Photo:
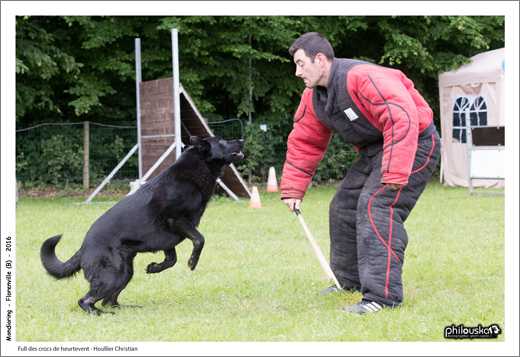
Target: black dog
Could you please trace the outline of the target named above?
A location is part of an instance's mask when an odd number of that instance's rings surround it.
[[[80,307],[89,313],[94,312],[98,314],[104,312],[93,306],[102,299],[102,307],[109,303],[115,307],[119,307],[118,296],[133,277],[133,260],[138,252],[165,251],[165,260],[161,263],[152,263],[147,266],[146,273],[157,273],[173,266],[177,260],[175,246],[186,238],[193,242],[193,250],[188,265],[194,271],[205,242],[203,235],[196,229],[208,202],[214,191],[217,178],[222,176],[227,165],[243,158],[244,140],[225,141],[217,137],[211,137],[203,140],[197,137],[191,137],[190,142],[194,145],[187,148],[174,164],[146,183],[132,195],[126,197],[100,217],[88,231],[80,249],[65,263],[59,261],[55,254],[55,248],[62,236],[60,235],[47,239],[41,247],[41,258],[43,265],[49,274],[58,279],[69,277],[83,268],[85,278],[90,282],[90,291],[78,301]]]

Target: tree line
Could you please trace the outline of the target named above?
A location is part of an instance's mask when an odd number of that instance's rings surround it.
[[[287,138],[292,128],[292,119],[305,86],[295,74],[295,66],[288,52],[290,45],[304,32],[318,31],[331,42],[337,57],[358,59],[401,70],[410,78],[432,108],[436,125],[440,129],[438,74],[469,63],[469,58],[479,53],[505,46],[505,16],[195,16],[173,17],[143,16],[20,16],[16,18],[16,111],[17,129],[29,124],[90,122],[129,125],[136,122],[135,37],[141,40],[142,81],[172,77],[171,29],[178,29],[180,81],[201,113],[209,122],[238,117],[246,124],[250,113],[254,124],[267,124],[269,130],[263,131],[256,125],[244,125],[243,137],[246,142],[245,157],[238,165],[239,172],[253,182],[262,180],[266,167],[283,165]],[[22,141],[34,144],[34,149],[17,147],[17,174],[29,181],[35,180],[44,184],[70,180],[81,182],[81,151],[71,136],[63,135],[35,141],[36,133]],[[341,179],[357,156],[348,143],[335,135],[314,177],[315,183]],[[107,143],[107,152],[115,153],[114,143]]]
[[[179,46],[180,80],[204,117],[211,121],[238,117],[246,120],[250,111],[254,120],[261,117],[264,123],[285,121],[291,119],[298,105],[305,84],[294,75],[295,69],[287,49],[297,37],[305,32],[316,31],[324,35],[333,45],[337,57],[359,59],[401,70],[412,79],[434,111],[437,124],[439,119],[438,74],[469,63],[469,58],[478,53],[505,47],[505,16],[215,16],[158,17],[154,16],[20,16],[16,20],[16,118],[18,123],[67,122],[87,121],[101,122],[136,121],[135,90],[135,59],[134,38],[141,38],[142,73],[143,81],[172,77],[171,28],[178,28]]]

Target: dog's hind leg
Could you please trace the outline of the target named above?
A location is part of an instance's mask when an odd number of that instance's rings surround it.
[[[89,313],[95,313],[99,315],[105,312],[95,307],[95,304],[105,296],[106,296],[106,293],[108,285],[105,279],[101,280],[99,276],[97,271],[93,271],[88,268],[84,269],[85,276],[90,283],[90,289],[87,294],[78,301],[79,306],[85,311]],[[105,277],[105,274],[102,275]]]
[[[121,308],[121,306],[118,301],[118,297],[121,292],[124,288],[124,287],[114,293],[110,296],[109,297],[105,297],[102,302],[102,306],[106,306],[109,302],[110,304],[113,308]],[[142,308],[142,306],[134,305],[124,305],[124,307],[133,308]]]
[[[165,254],[165,258],[163,262],[158,264],[154,262],[149,264],[146,269],[147,274],[154,273],[158,273],[175,265],[177,261],[177,257],[175,247],[173,249],[167,250],[164,251]]]
[[[122,268],[116,273],[111,275],[107,280],[107,281],[112,288],[107,293],[104,298],[102,302],[102,307],[109,303],[115,308],[120,308],[121,306],[118,301],[118,296],[127,285],[130,281],[133,276],[134,271],[133,268],[133,259],[136,255],[128,257],[122,257]],[[135,305],[125,305],[125,307],[142,307]]]
[[[191,240],[193,244],[193,249],[192,254],[189,260],[188,265],[192,271],[194,270],[197,264],[200,257],[201,252],[204,246],[205,241],[204,237],[187,218],[182,217],[175,220],[169,218],[167,222],[169,227],[172,231],[176,232],[187,238]]]
[[[101,298],[93,297],[90,290],[84,297],[82,297],[78,302],[79,306],[85,311],[88,313],[95,313],[98,315],[105,313],[107,313],[95,307],[95,303],[100,300],[101,300]],[[110,313],[113,314],[115,313]]]
[[[90,283],[90,289],[87,294],[78,301],[79,306],[88,313],[95,313],[99,315],[105,312],[95,307],[95,305],[99,300],[104,299],[106,300],[106,297],[110,297],[118,286],[113,284],[117,281],[117,276],[111,270],[105,270],[101,272],[95,271],[91,273],[90,269],[86,270],[84,268],[85,275]]]

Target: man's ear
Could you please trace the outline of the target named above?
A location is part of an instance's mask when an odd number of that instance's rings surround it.
[[[322,65],[327,61],[328,61],[328,60],[324,54],[322,53],[318,53],[315,58],[315,62],[318,61],[319,61],[319,64]]]

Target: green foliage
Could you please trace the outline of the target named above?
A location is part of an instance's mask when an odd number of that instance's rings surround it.
[[[91,78],[83,77],[78,80],[77,84],[69,89],[64,91],[64,93],[69,93],[78,97],[67,105],[73,106],[77,115],[88,113],[90,110],[91,106],[102,106],[98,99],[106,94],[104,93],[114,94],[117,92],[108,83],[107,79],[101,78]]]
[[[261,168],[268,168],[272,166],[281,166],[285,160],[285,157],[281,157],[279,153],[285,153],[286,150],[281,150],[282,147],[286,147],[286,143],[280,135],[278,130],[281,124],[269,124],[266,131],[262,130],[259,125],[251,124],[244,127],[244,141],[248,144],[243,148],[244,158],[236,164],[237,170],[245,177],[249,176],[249,169],[251,169],[252,175],[258,181],[263,174],[258,170]]]
[[[57,134],[59,135],[53,135],[50,139],[42,141],[42,154],[40,159],[47,164],[47,176],[42,178],[41,180],[49,181],[56,186],[63,177],[75,179],[78,181],[82,179],[83,159],[83,149],[68,136]]]
[[[95,161],[91,158],[90,173],[91,182],[98,184],[110,173],[125,156],[136,143],[136,136],[124,137],[117,135],[94,135],[90,134],[90,151],[95,154]],[[130,157],[123,167],[126,168],[120,170],[115,178],[128,179],[138,179],[138,157],[137,153]]]
[[[291,79],[288,75],[282,80],[274,79],[280,75],[280,69],[289,62],[286,50],[297,33],[291,28],[295,23],[294,19],[283,17],[217,17],[196,16],[183,18],[174,17],[161,19],[162,24],[157,29],[169,32],[173,28],[178,28],[179,34],[181,81],[185,86],[201,111],[210,118],[234,117],[246,114],[250,111],[255,112],[255,105],[250,101],[249,90],[253,89],[253,101],[266,101],[272,105],[264,108],[280,112],[286,108],[280,106],[278,101],[273,99],[275,85]],[[291,90],[284,85],[280,90]],[[266,71],[274,76],[265,76]],[[249,36],[251,36],[251,47],[249,43]],[[249,69],[250,59],[252,64]]]
[[[141,38],[143,81],[172,76],[171,44],[171,28],[177,28],[179,33],[180,81],[190,94],[201,113],[210,119],[225,119],[254,113],[254,118],[276,115],[281,119],[284,112],[294,113],[304,84],[294,75],[294,66],[286,49],[300,34],[310,31],[318,31],[328,38],[334,47],[337,57],[357,58],[403,70],[432,105],[438,121],[438,92],[436,86],[438,73],[456,68],[468,62],[468,58],[478,53],[504,46],[504,16],[494,16],[235,16],[131,17],[119,16],[17,16],[16,31],[17,119],[23,122],[68,121],[78,115],[97,122],[135,119],[135,69],[134,38]]]
[[[61,187],[67,183],[81,185],[83,184],[84,151],[84,139],[83,122],[78,125],[59,125],[45,126],[17,133],[16,158],[16,172],[17,180],[27,186],[36,185],[43,186],[50,184]],[[135,129],[106,128],[91,123],[89,139],[89,171],[90,185],[97,185],[109,174],[137,142]],[[137,155],[133,155],[118,172],[113,179],[137,179],[138,160]]]
[[[58,129],[45,127],[23,132],[23,139],[17,140],[17,164],[16,171],[17,181],[21,182],[27,185],[35,184],[43,186],[50,184],[56,185],[68,182],[73,183],[82,183],[83,167],[83,138],[81,130],[69,126]]]
[[[25,17],[17,19],[16,30],[16,71],[17,75],[16,110],[17,119],[36,111],[41,111],[51,114],[60,113],[60,109],[56,104],[54,98],[55,92],[60,89],[52,79],[61,74],[61,81],[68,81],[71,77],[80,73],[80,69],[83,65],[75,62],[74,58],[65,52],[60,46],[55,46],[56,34],[49,33],[42,25],[42,19]]]
[[[357,160],[359,156],[353,147],[343,139],[340,135],[335,133],[332,137],[330,143],[324,156],[317,168],[313,178],[313,182],[320,183],[343,178],[352,164]]]
[[[238,117],[242,119],[252,112],[253,126],[247,131],[246,148],[251,148],[246,159],[248,167],[258,168],[269,164],[272,149],[287,138],[291,129],[291,115],[296,111],[305,84],[293,74],[295,69],[287,49],[299,35],[313,30],[322,33],[333,45],[336,57],[360,59],[401,70],[408,76],[433,109],[435,124],[440,127],[438,88],[438,74],[468,63],[470,56],[505,46],[505,16],[180,16],[168,17],[146,16],[18,16],[16,24],[16,117],[19,124],[50,122],[74,122],[78,119],[101,123],[136,121],[135,54],[135,38],[141,38],[142,75],[143,81],[172,77],[171,28],[178,29],[179,41],[180,81],[203,116],[212,121]],[[325,180],[344,169],[351,161],[335,141],[319,168],[317,180]],[[275,129],[269,134],[257,132],[261,123]],[[345,158],[345,162],[331,163],[331,157]],[[24,160],[28,159],[28,152],[24,151]]]

